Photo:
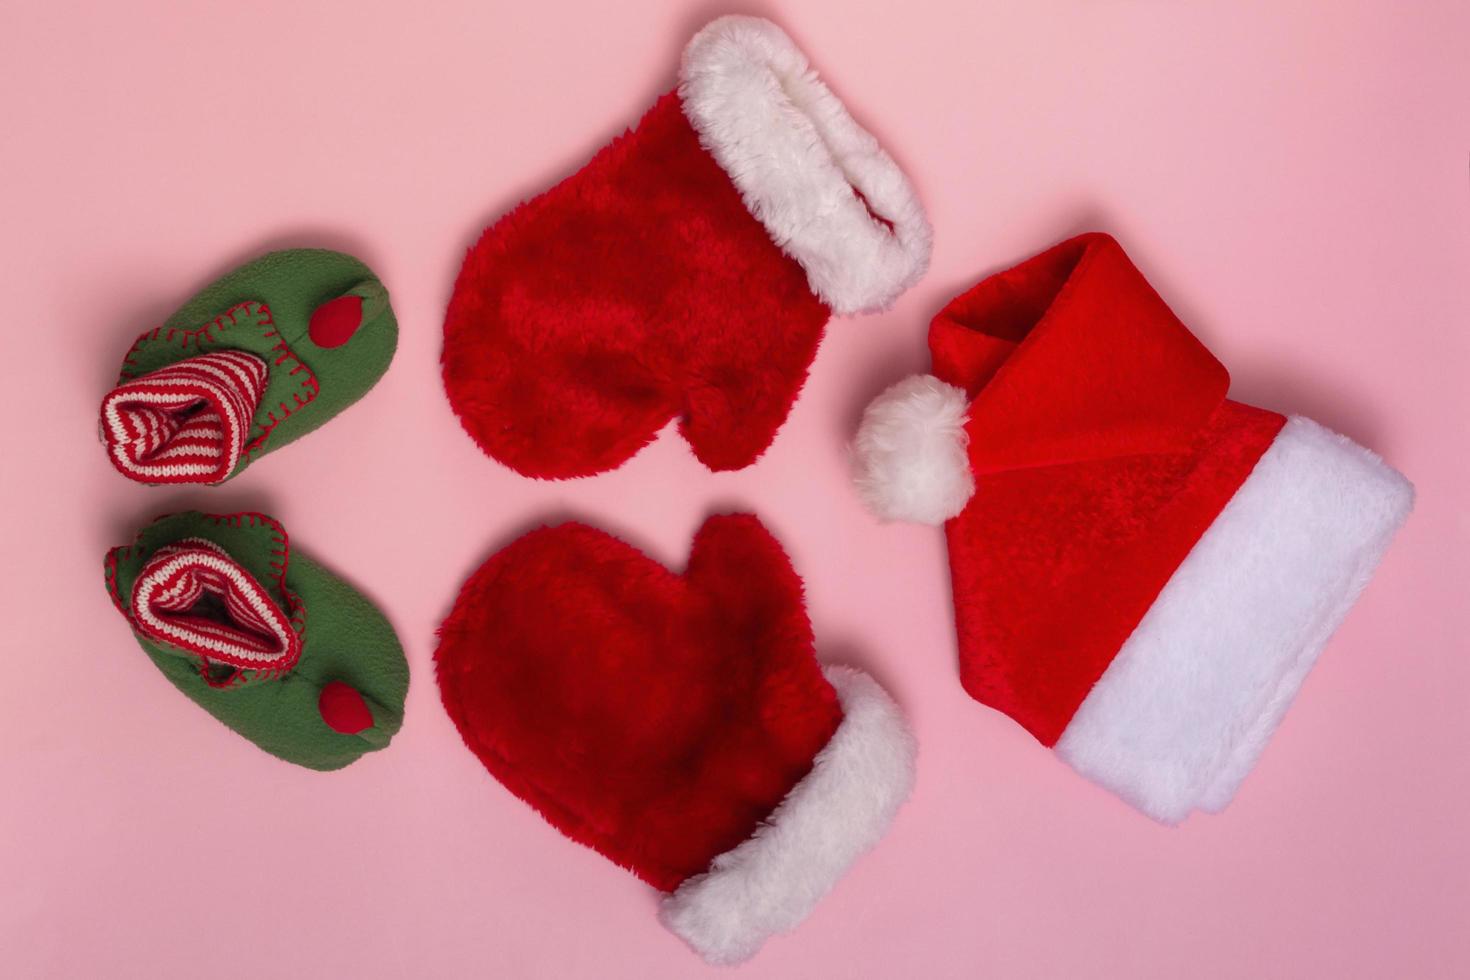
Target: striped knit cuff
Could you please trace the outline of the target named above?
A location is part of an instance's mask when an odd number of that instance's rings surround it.
[[[129,618],[140,633],[156,643],[201,658],[204,666],[219,665],[234,668],[225,684],[232,682],[241,671],[270,676],[290,670],[300,657],[302,640],[291,611],[281,606],[266,588],[216,543],[200,538],[187,538],[159,550],[142,569],[134,585],[128,608]],[[287,592],[283,597],[296,612],[300,604]]]
[[[221,350],[185,359],[118,385],[103,399],[100,428],[112,463],[125,477],[149,484],[218,483],[229,477],[240,461],[255,412],[267,385],[268,367],[257,355],[237,350]]]

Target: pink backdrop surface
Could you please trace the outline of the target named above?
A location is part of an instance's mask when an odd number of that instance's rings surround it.
[[[6,279],[1,596],[6,626],[0,733],[0,973],[24,977],[690,977],[706,968],[655,921],[656,895],[634,878],[562,838],[480,769],[443,714],[430,667],[434,630],[464,577],[491,552],[536,523],[574,516],[602,526],[680,568],[692,533],[710,511],[754,509],[781,539],[804,577],[821,656],[873,671],[909,711],[921,743],[917,789],[886,841],[854,869],[796,933],[772,940],[744,975],[874,977],[1470,976],[1470,906],[1466,411],[1470,8],[1461,2],[796,2],[742,8],[777,18],[913,176],[937,229],[933,269],[889,314],[832,323],[801,401],[762,462],[738,474],[707,473],[672,429],[620,471],[591,480],[536,484],[482,457],[451,416],[437,376],[441,315],[464,248],[488,221],[573,170],[671,84],[682,42],[724,5],[655,3],[8,3],[0,38],[0,263]],[[1314,417],[1379,451],[1418,484],[1418,508],[1231,809],[1172,830],[1155,825],[1071,772],[1007,719],[969,700],[957,683],[944,547],[938,530],[875,524],[848,490],[844,446],[867,399],[904,374],[924,368],[927,319],[956,291],[1066,235],[1095,227],[1116,233],[1176,309],[1232,369],[1236,398]],[[272,760],[174,693],[139,651],[101,588],[100,556],[149,516],[186,507],[266,510],[284,521],[295,541],[374,595],[398,627],[414,674],[403,731],[391,749],[326,776]],[[403,334],[392,371],[359,407],[220,489],[176,491],[130,485],[110,469],[95,439],[95,409],[131,339],[216,275],[267,248],[296,245],[340,247],[366,259],[391,287]]]

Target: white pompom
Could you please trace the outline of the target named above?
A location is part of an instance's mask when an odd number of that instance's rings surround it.
[[[883,521],[898,520],[937,525],[961,513],[976,488],[966,449],[969,440],[964,428],[969,400],[965,391],[929,375],[914,375],[895,384],[875,399],[866,409],[854,445],[854,484],[867,507]]]

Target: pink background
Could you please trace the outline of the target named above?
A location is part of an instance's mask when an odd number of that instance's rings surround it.
[[[822,656],[867,666],[909,710],[922,745],[917,791],[884,844],[860,863],[796,933],[771,941],[745,975],[865,977],[1445,977],[1470,975],[1466,567],[1467,258],[1468,8],[1462,2],[795,2],[747,7],[778,19],[912,174],[937,227],[933,270],[890,314],[833,323],[801,401],[766,458],[743,473],[710,475],[672,431],[615,474],[560,485],[527,482],[481,456],[453,421],[437,377],[441,314],[463,250],[488,220],[573,170],[671,84],[682,42],[723,4],[419,2],[396,11],[352,3],[9,3],[0,37],[0,261],[8,287],[3,446],[5,679],[0,700],[0,972],[21,977],[689,977],[703,966],[655,921],[653,891],[545,826],[464,752],[439,703],[430,668],[433,631],[463,578],[489,553],[539,521],[579,515],[681,567],[692,532],[710,510],[752,508],[778,533],[805,579]],[[844,446],[863,404],[885,385],[928,364],[921,339],[932,312],[970,281],[1090,227],[1115,232],[1181,315],[1232,368],[1237,398],[1314,417],[1380,451],[1419,485],[1419,507],[1231,810],[1169,831],[1079,779],[1013,724],[965,697],[955,677],[944,548],[937,530],[874,524],[846,486]],[[174,693],[138,650],[101,588],[100,557],[147,516],[184,507],[265,509],[283,520],[297,542],[376,596],[398,627],[414,672],[405,727],[392,748],[334,775],[315,774],[268,758]],[[202,284],[265,248],[312,244],[350,250],[371,263],[392,289],[403,337],[393,369],[362,405],[221,489],[178,492],[133,486],[110,470],[95,440],[95,409],[129,342]]]

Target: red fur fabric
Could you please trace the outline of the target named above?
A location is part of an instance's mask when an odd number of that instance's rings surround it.
[[[676,94],[664,95],[633,130],[603,149],[583,170],[501,219],[471,248],[455,285],[445,323],[443,374],[448,398],[464,427],[486,453],[528,477],[580,477],[615,468],[649,442],[674,417],[698,458],[714,471],[747,467],[768,447],[800,390],[831,311],[812,293],[801,265],[774,246],[725,172],[701,146]]]
[[[931,324],[930,345],[937,377],[966,389],[972,400],[966,431],[977,490],[964,511],[946,525],[954,592],[962,683],[974,698],[1008,713],[1047,745],[1055,744],[1075,712],[1186,555],[1244,481],[1285,422],[1281,415],[1226,401],[1227,371],[1182,325],[1110,236],[1092,233],[1068,241],[983,282],[951,302]]]
[[[837,697],[817,665],[798,578],[779,545],[752,514],[711,517],[695,537],[686,573],[678,575],[604,532],[576,523],[532,531],[492,557],[468,580],[441,630],[436,662],[443,702],[468,746],[496,778],[570,838],[592,847],[661,890],[670,891],[747,838],[803,777],[842,721]]]

